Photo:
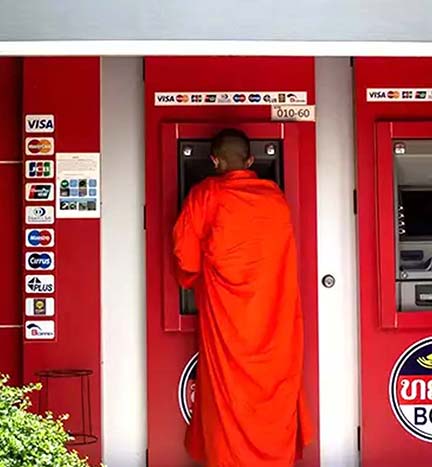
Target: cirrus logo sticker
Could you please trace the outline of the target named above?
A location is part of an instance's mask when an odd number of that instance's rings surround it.
[[[26,255],[26,270],[54,270],[54,252],[31,253],[27,252]]]
[[[31,247],[49,247],[54,245],[54,229],[26,229],[26,246]]]
[[[394,366],[390,377],[389,388],[389,398],[394,415],[403,428],[414,437],[426,442],[432,443],[432,336],[415,343],[405,350],[399,358]]]
[[[178,389],[178,400],[181,413],[186,423],[189,425],[192,417],[192,409],[195,397],[196,381],[196,373],[199,353],[196,353],[189,361],[186,365],[184,370],[180,378]]]

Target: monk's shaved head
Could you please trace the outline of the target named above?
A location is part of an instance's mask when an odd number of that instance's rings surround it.
[[[222,172],[233,170],[241,170],[249,167],[253,161],[250,152],[250,144],[249,139],[245,133],[236,129],[224,129],[215,136],[212,142],[211,149],[212,158],[218,170]]]

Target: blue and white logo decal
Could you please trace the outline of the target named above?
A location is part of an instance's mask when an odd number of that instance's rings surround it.
[[[29,251],[26,255],[26,270],[54,270],[54,252],[29,253]]]

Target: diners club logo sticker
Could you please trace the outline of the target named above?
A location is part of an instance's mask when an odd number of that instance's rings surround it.
[[[400,357],[393,368],[390,379],[389,390],[389,395],[392,408],[397,419],[404,429],[417,438],[426,442],[432,443],[432,336],[423,340],[417,342],[407,349]]]
[[[186,423],[189,424],[191,420],[192,416],[192,408],[194,401],[195,396],[196,380],[196,373],[198,358],[198,353],[196,353],[189,361],[186,365],[184,370],[181,376],[178,389],[178,398],[180,410],[183,417]]]

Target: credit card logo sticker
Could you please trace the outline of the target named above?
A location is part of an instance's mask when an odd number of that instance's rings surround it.
[[[49,294],[55,292],[55,284],[53,275],[27,275],[25,278],[25,287],[26,293],[39,294]]]
[[[38,206],[33,207],[26,207],[26,224],[54,224],[54,206],[44,206],[46,207]]]
[[[54,132],[55,127],[54,126],[54,115],[25,115],[25,129],[27,133],[50,133]]]
[[[46,137],[42,138],[34,137],[27,137],[25,140],[25,151],[26,155],[32,155],[37,156],[35,155],[48,156],[54,154],[54,137]]]
[[[54,184],[50,183],[46,184],[38,183],[26,183],[26,201],[54,201]]]
[[[32,160],[30,161],[26,161],[26,178],[53,178],[54,174],[54,165],[53,161]]]
[[[54,229],[26,229],[26,246],[31,247],[49,247],[54,245]]]
[[[53,320],[45,320],[43,321],[27,321],[25,325],[26,332],[25,333],[26,339],[31,340],[51,340],[55,338],[55,324]]]
[[[251,91],[245,92],[241,91],[215,92],[210,91],[199,93],[166,93],[156,92],[154,98],[154,104],[157,106],[193,106],[202,105],[206,106],[211,105],[264,105],[276,103],[307,104],[307,92],[303,91]]]
[[[27,298],[25,304],[25,310],[26,316],[54,316],[55,313],[54,308],[54,298],[45,297],[43,298]]]
[[[26,253],[26,270],[54,270],[54,253],[50,252],[43,252],[41,253]]]

